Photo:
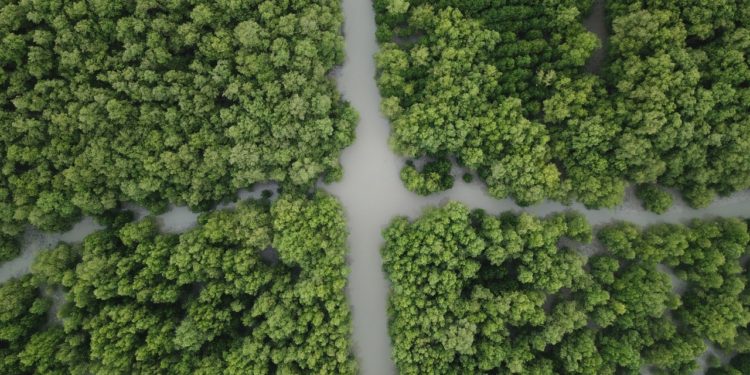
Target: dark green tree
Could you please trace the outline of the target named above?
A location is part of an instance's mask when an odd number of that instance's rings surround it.
[[[533,204],[547,198],[563,201],[577,200],[588,207],[613,207],[622,201],[627,183],[677,189],[692,207],[705,206],[716,197],[750,188],[749,128],[750,40],[749,3],[731,0],[711,1],[690,0],[660,1],[621,0],[607,2],[607,25],[611,34],[605,66],[600,77],[585,72],[585,63],[598,46],[597,39],[583,28],[583,17],[593,5],[591,0],[501,1],[439,0],[375,0],[377,36],[382,48],[377,57],[378,83],[383,98],[382,111],[391,121],[393,150],[409,158],[442,155],[454,156],[459,164],[476,172],[496,198],[513,197],[520,205]],[[667,204],[666,196],[656,193],[649,187],[647,208],[662,212]]]
[[[596,233],[604,249],[588,259],[576,250],[579,241],[588,242],[592,237],[591,229],[581,215],[557,214],[541,219],[525,214],[505,214],[495,217],[453,202],[439,208],[431,208],[413,222],[397,217],[383,233],[386,242],[383,251],[384,267],[392,286],[389,302],[390,332],[393,342],[393,356],[400,373],[464,373],[605,374],[638,373],[645,365],[657,373],[690,374],[698,368],[697,360],[707,349],[706,341],[728,353],[750,353],[748,330],[750,307],[746,285],[747,270],[742,259],[747,256],[750,237],[746,223],[737,219],[697,220],[686,225],[662,224],[643,228],[627,223],[610,224]],[[745,355],[739,354],[736,365],[720,370],[734,375]],[[674,276],[686,285],[674,282]]]
[[[216,211],[200,216],[200,226],[183,234],[160,234],[153,218],[105,229],[88,236],[81,245],[62,245],[41,254],[32,267],[32,275],[0,285],[0,295],[6,302],[0,310],[1,373],[26,374],[38,373],[71,374],[106,373],[118,374],[145,373],[151,374],[290,373],[352,374],[357,371],[350,343],[351,328],[349,307],[344,296],[347,272],[345,261],[347,231],[341,206],[335,199],[321,192],[309,198],[287,194],[272,203],[267,200],[244,202],[232,211]],[[65,301],[57,314],[61,322],[47,325],[49,300],[39,297],[44,290],[61,290]],[[278,262],[268,262],[262,254],[270,249],[279,253]]]
[[[453,187],[455,178],[451,174],[452,163],[447,159],[443,158],[437,160],[429,161],[423,166],[421,172],[416,168],[413,163],[407,163],[400,172],[400,176],[407,189],[420,195],[427,195],[438,192],[447,190]]]
[[[342,18],[339,1],[172,1],[168,2],[44,1],[13,0],[0,2],[0,261],[12,258],[18,251],[15,239],[27,222],[45,231],[65,230],[83,214],[99,215],[118,207],[121,202],[135,202],[157,212],[169,203],[183,204],[200,211],[258,182],[275,181],[292,189],[306,189],[322,176],[331,181],[340,175],[339,152],[353,141],[356,112],[341,99],[327,73],[343,61]]]

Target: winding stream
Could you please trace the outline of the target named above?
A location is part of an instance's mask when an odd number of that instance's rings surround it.
[[[356,143],[343,152],[344,177],[342,181],[324,188],[336,196],[345,207],[350,233],[349,239],[350,249],[349,262],[351,270],[347,292],[352,307],[354,331],[354,349],[363,375],[387,375],[396,373],[390,355],[391,350],[387,327],[387,296],[389,287],[381,268],[380,248],[382,244],[381,232],[394,216],[401,215],[416,218],[425,207],[442,204],[450,200],[458,200],[473,208],[482,208],[492,213],[506,211],[527,212],[542,216],[555,212],[572,209],[582,212],[593,225],[600,225],[619,220],[625,220],[644,225],[660,222],[683,222],[689,219],[719,216],[747,216],[750,211],[750,192],[743,192],[716,201],[709,207],[698,210],[691,209],[677,198],[673,207],[665,214],[659,215],[644,211],[629,189],[624,204],[614,209],[588,210],[579,204],[566,206],[552,201],[526,208],[519,207],[510,200],[497,200],[489,196],[481,183],[466,184],[458,177],[453,190],[427,197],[421,197],[406,190],[398,177],[404,161],[388,148],[389,124],[379,111],[380,96],[375,81],[375,63],[373,57],[378,49],[375,37],[375,23],[371,0],[343,0],[344,26],[347,59],[343,67],[336,73],[339,89],[360,114]],[[0,282],[26,273],[36,253],[61,241],[78,242],[100,227],[89,217],[79,223],[70,231],[60,234],[45,234],[29,228],[24,237],[24,249],[21,257],[0,266]],[[180,232],[195,226],[197,215],[184,207],[175,207],[170,211],[157,217],[163,231]],[[603,26],[601,0],[585,25],[601,36],[605,33]],[[589,68],[595,71],[605,56],[599,51]],[[260,192],[262,186],[252,194],[243,191],[239,197],[246,198]],[[136,208],[138,217],[143,217],[147,212]]]

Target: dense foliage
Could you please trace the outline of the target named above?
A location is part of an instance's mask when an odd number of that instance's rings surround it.
[[[717,194],[727,194],[750,186],[750,2],[737,0],[706,1],[690,0],[667,1],[607,0],[611,33],[608,62],[601,77],[586,73],[584,66],[598,44],[596,37],[583,28],[582,19],[591,7],[592,0],[511,0],[495,1],[439,0],[376,0],[378,36],[382,48],[377,58],[383,113],[392,120],[392,147],[407,158],[451,154],[465,167],[477,171],[494,197],[512,196],[523,206],[549,198],[565,201],[575,199],[590,207],[614,206],[622,200],[625,183],[658,184],[678,189],[692,206],[707,205]]]
[[[425,163],[420,172],[412,161],[407,161],[407,165],[402,168],[400,175],[402,181],[408,190],[416,193],[420,195],[427,195],[452,188],[454,183],[454,178],[451,174],[452,165],[451,161],[446,158],[441,158],[436,160],[432,160]]]
[[[673,200],[672,195],[668,192],[661,189],[657,186],[653,184],[646,184],[642,185],[638,185],[635,192],[637,198],[641,200],[643,208],[654,213],[661,214],[667,211],[672,206]]]
[[[612,100],[621,133],[618,141],[622,144],[615,156],[625,164],[627,176],[637,182],[659,181],[666,185],[679,188],[690,203],[700,206],[707,204],[717,194],[724,194],[750,186],[750,80],[750,2],[729,0],[706,2],[690,0],[642,3],[642,1],[610,1],[609,8],[613,31],[610,53],[609,84],[615,90]]]
[[[662,373],[689,374],[697,367],[696,361],[710,342],[727,352],[750,353],[750,290],[746,290],[747,272],[740,259],[747,254],[750,237],[746,223],[735,219],[694,221],[687,225],[657,225],[643,229],[627,223],[614,224],[596,233],[606,250],[588,257],[570,247],[591,240],[592,232],[584,218],[576,214],[558,214],[542,219],[525,214],[506,214],[496,217],[477,210],[472,212],[456,202],[431,210],[413,222],[397,217],[385,231],[384,268],[393,286],[389,301],[390,327],[394,359],[401,373],[461,374],[478,373],[569,374],[607,374],[638,373],[644,365]],[[681,281],[671,281],[668,269]]]
[[[159,234],[154,220],[148,219],[100,231],[87,237],[81,246],[62,245],[40,254],[32,268],[33,276],[11,281],[0,287],[0,296],[4,301],[0,310],[0,374],[48,373],[71,374],[258,374],[271,373],[294,374],[354,374],[356,367],[350,348],[350,313],[343,291],[346,281],[345,253],[346,227],[341,208],[334,198],[319,193],[312,199],[283,197],[272,204],[267,201],[248,201],[233,211],[219,211],[201,215],[199,227],[180,235]],[[66,301],[58,315],[62,323],[45,326],[48,302],[39,296],[39,288],[64,291]],[[279,259],[270,256],[274,248]]]
[[[82,213],[97,214],[115,207],[121,201],[132,201],[157,210],[168,201],[201,209],[257,182],[272,180],[288,185],[309,185],[322,176],[333,179],[341,174],[337,156],[353,140],[356,114],[339,96],[327,75],[343,58],[339,1],[239,0],[110,1],[106,0],[7,0],[0,3],[0,259],[11,258],[16,251],[13,239],[27,222],[45,230],[62,230]]]
[[[707,375],[742,375],[750,373],[750,354],[744,353],[734,357],[728,365],[717,368],[710,369],[707,373]]]
[[[39,358],[38,353],[44,357],[49,356],[49,349],[44,346],[46,340],[59,334],[51,330],[41,333],[37,333],[47,320],[47,313],[52,301],[39,295],[38,290],[32,281],[31,276],[26,276],[20,279],[15,279],[0,285],[0,298],[3,302],[0,306],[0,373],[7,374],[23,374],[23,369],[36,363],[40,373],[50,373],[54,365],[49,366],[46,358]],[[37,343],[29,345],[33,341]]]
[[[546,197],[564,198],[568,189],[561,189],[561,175],[552,158],[550,131],[533,116],[542,111],[544,100],[551,96],[553,82],[562,82],[566,74],[573,75],[585,62],[585,58],[596,46],[596,38],[584,30],[574,5],[563,13],[558,7],[538,5],[507,7],[501,2],[457,2],[443,1],[430,5],[425,1],[414,1],[404,7],[393,5],[405,2],[394,0],[378,0],[379,38],[383,44],[376,61],[380,72],[378,83],[383,97],[382,110],[393,122],[392,144],[397,152],[410,157],[447,153],[456,156],[460,163],[471,169],[476,169],[489,186],[490,193],[499,198],[512,195],[522,204],[534,203]],[[571,47],[567,50],[556,48],[560,43]],[[390,41],[392,36],[400,39],[396,42]]]

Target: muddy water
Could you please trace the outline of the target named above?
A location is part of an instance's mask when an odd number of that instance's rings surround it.
[[[74,243],[79,243],[88,235],[103,228],[90,217],[86,217],[67,232],[61,233],[45,233],[29,227],[24,234],[22,241],[23,250],[20,256],[13,260],[0,264],[0,282],[28,273],[34,258],[39,252],[54,246],[59,242]],[[161,232],[168,233],[180,233],[188,230],[196,226],[199,213],[193,212],[185,206],[172,206],[165,212],[155,216]],[[231,209],[240,201],[252,198],[259,199],[264,189],[273,192],[271,199],[275,198],[277,186],[273,183],[259,184],[251,191],[244,190],[239,192],[235,202],[228,202],[218,205],[216,209]],[[140,220],[150,214],[147,209],[131,204],[125,204],[124,208],[135,212],[135,219]]]
[[[68,231],[64,233],[44,233],[32,228],[28,228],[25,232],[22,239],[22,252],[20,256],[10,261],[0,264],[0,282],[4,282],[11,278],[18,277],[30,272],[30,267],[34,258],[40,251],[54,246],[60,241],[74,243],[82,241],[84,237],[101,228],[92,218],[86,218],[75,225]]]
[[[599,73],[605,62],[609,38],[605,17],[605,0],[596,0],[593,5],[590,13],[584,21],[584,25],[589,31],[594,33],[599,38],[601,45],[591,56],[586,66],[586,71],[593,73]]]

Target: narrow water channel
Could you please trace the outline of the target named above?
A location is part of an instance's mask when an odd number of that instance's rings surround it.
[[[61,233],[44,233],[29,226],[22,237],[22,252],[16,259],[0,264],[0,283],[4,282],[11,278],[21,276],[29,272],[34,259],[39,252],[53,247],[60,242],[73,243],[80,243],[88,235],[103,228],[92,217],[85,217],[68,231]],[[160,231],[164,233],[182,233],[196,226],[199,213],[192,212],[187,206],[172,206],[169,210],[154,217],[159,226]],[[252,198],[259,199],[264,189],[275,193],[277,186],[271,183],[264,183],[256,186],[252,191],[242,190],[237,195],[237,202]],[[134,212],[136,221],[149,215],[149,211],[144,208],[131,204],[125,204],[123,208]],[[234,207],[236,202],[227,202],[217,206],[216,209],[225,209]]]

